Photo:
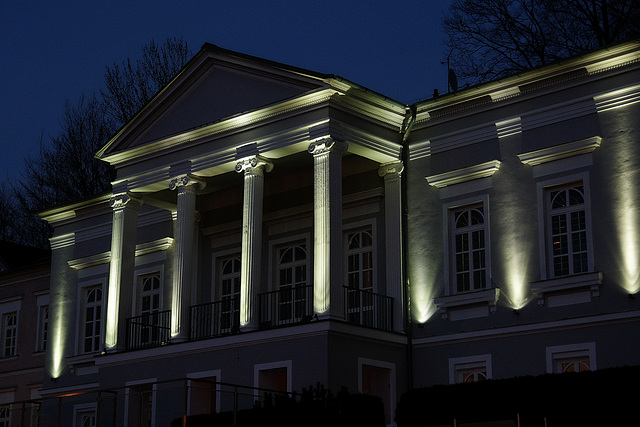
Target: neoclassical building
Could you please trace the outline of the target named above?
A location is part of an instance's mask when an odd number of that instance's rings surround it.
[[[51,344],[46,366],[47,378],[45,396],[84,393],[67,406],[51,408],[66,426],[97,414],[96,395],[107,408],[117,396],[116,417],[128,426],[182,417],[186,398],[188,414],[228,409],[233,406],[233,393],[216,383],[247,386],[238,405],[250,408],[260,388],[292,392],[319,383],[334,391],[346,386],[351,392],[382,390],[389,419],[398,392],[407,388],[401,237],[401,162],[403,129],[407,123],[406,106],[343,79],[302,70],[232,52],[207,44],[153,100],[96,155],[117,169],[112,194],[45,212],[42,217],[56,228],[52,243]],[[111,409],[100,412],[106,423],[112,414]]]
[[[112,193],[40,214],[53,227],[49,327],[43,396],[43,418],[53,425],[160,425],[190,415],[250,407],[264,390],[295,392],[316,384],[381,396],[390,423],[398,396],[411,387],[616,366],[640,363],[640,352],[628,339],[640,333],[640,307],[634,297],[639,288],[639,185],[640,45],[632,42],[407,106],[338,76],[315,73],[205,44],[185,68],[96,154],[117,169]]]

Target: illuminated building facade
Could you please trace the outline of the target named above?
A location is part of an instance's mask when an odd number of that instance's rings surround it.
[[[633,337],[640,333],[639,279],[640,139],[640,65],[639,43],[632,42],[417,104],[409,147],[408,188],[408,270],[413,314],[414,386],[606,368],[640,364],[640,353]]]
[[[637,350],[619,343],[640,331],[640,308],[633,296],[638,290],[639,152],[640,50],[634,42],[491,83],[406,106],[339,77],[319,74],[206,45],[169,84],[96,155],[116,168],[113,193],[41,214],[53,226],[50,305],[51,311],[43,396],[56,404],[45,406],[46,417],[63,425],[145,425],[189,415],[252,405],[262,389],[294,391],[319,383],[336,392],[342,387],[381,396],[390,422],[397,397],[408,387],[640,363]]]
[[[65,395],[63,405],[45,408],[46,419],[59,420],[64,425],[93,423],[97,415],[107,426],[115,417],[117,425],[141,425],[234,407],[234,385],[242,385],[239,407],[250,407],[261,393],[252,388],[295,391],[320,384],[336,393],[342,389],[382,393],[389,421],[398,391],[406,389],[406,347],[401,272],[400,160],[405,106],[339,78],[301,70],[205,45],[179,75],[96,155],[118,171],[112,194],[42,213],[42,217],[56,228],[52,246],[51,330],[53,338],[47,360],[45,399]]]
[[[50,259],[47,251],[32,248],[8,242],[0,242],[0,426],[37,425],[40,402],[40,391],[43,386],[45,352],[50,341],[48,323],[49,289],[49,275]]]

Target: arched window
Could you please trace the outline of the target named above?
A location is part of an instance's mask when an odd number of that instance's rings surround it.
[[[486,224],[483,204],[479,204],[453,210],[451,214],[453,217],[451,235],[452,233],[452,249],[454,288],[457,293],[483,289],[487,287],[485,235]]]
[[[548,235],[551,251],[550,256],[553,276],[558,277],[589,272],[588,257],[587,231],[584,188],[581,183],[569,186],[552,188],[547,192],[548,198],[547,202],[548,210]]]

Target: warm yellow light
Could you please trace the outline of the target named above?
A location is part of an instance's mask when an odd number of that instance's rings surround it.
[[[502,285],[502,289],[501,296],[510,307],[517,310],[525,306],[530,299],[528,266],[529,264],[529,257],[535,246],[521,235],[518,235],[516,229],[505,229],[508,244],[503,247],[503,251],[500,253],[501,263],[504,269],[504,281]]]
[[[410,254],[409,259],[409,273],[410,281],[409,285],[411,294],[411,315],[414,320],[419,323],[426,323],[437,311],[437,307],[435,304],[434,299],[442,293],[442,287],[435,285],[439,282],[435,279],[440,269],[435,262],[429,261],[435,258],[421,258]],[[415,259],[412,263],[411,259]]]
[[[506,195],[500,204],[494,206],[496,214],[492,216],[492,228],[500,231],[491,235],[492,239],[491,244],[493,250],[491,254],[493,267],[492,276],[500,290],[501,305],[506,305],[515,310],[523,308],[532,298],[530,283],[532,279],[532,257],[536,252],[538,237],[537,223],[531,220],[531,211],[519,200],[515,199],[511,196],[520,192],[521,181],[514,176],[504,178],[500,183],[502,194]]]
[[[640,229],[637,210],[638,203],[636,195],[637,189],[633,188],[637,178],[631,178],[631,174],[638,174],[635,170],[626,170],[621,175],[619,185],[616,186],[618,194],[617,215],[616,227],[619,238],[619,248],[615,251],[619,254],[620,266],[622,281],[621,285],[629,294],[635,294],[640,289],[640,260],[639,235]]]
[[[625,134],[620,134],[617,141],[612,141],[615,146],[615,156],[612,161],[612,172],[609,176],[613,179],[609,186],[613,197],[611,205],[614,210],[615,217],[613,223],[615,234],[610,237],[614,244],[607,252],[613,255],[611,260],[619,262],[620,277],[613,279],[630,294],[634,294],[640,291],[640,215],[638,211],[640,207],[640,199],[636,185],[640,176],[637,166],[639,160],[635,141]],[[623,114],[619,108],[615,117],[612,121],[612,125],[621,129],[631,128],[634,120],[629,113]]]
[[[51,330],[54,331],[53,338],[51,341],[51,356],[50,377],[54,379],[59,377],[62,374],[64,354],[63,349],[64,347],[62,330],[69,325],[63,322],[62,316],[58,316],[51,320],[52,324]]]

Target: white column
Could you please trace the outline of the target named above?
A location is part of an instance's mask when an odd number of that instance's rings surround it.
[[[241,265],[240,314],[240,327],[246,331],[258,328],[257,309],[257,293],[259,288],[261,269],[262,223],[263,199],[264,171],[270,172],[274,166],[268,160],[258,156],[253,156],[239,161],[235,168],[238,173],[244,173],[244,196]]]
[[[171,335],[173,340],[179,341],[188,339],[189,315],[193,277],[194,251],[197,243],[196,236],[196,213],[195,208],[196,190],[204,188],[205,183],[201,180],[192,176],[184,175],[171,180],[170,188],[177,191],[177,215],[174,239],[174,266],[172,287],[171,318]]]
[[[404,167],[401,162],[382,165],[379,169],[379,176],[384,177],[385,187],[385,237],[386,267],[386,294],[394,299],[393,308],[393,327],[395,331],[402,332],[404,328],[403,319],[403,286],[402,279],[403,275],[402,268],[402,217],[401,194],[401,175]]]
[[[132,292],[134,277],[135,255],[135,240],[138,212],[143,200],[127,194],[118,194],[111,198],[110,203],[113,210],[112,233],[109,273],[109,281],[107,293],[106,306],[105,350],[123,349],[126,324],[119,321],[119,317],[125,319],[130,316]],[[119,346],[118,336],[123,338]]]
[[[344,299],[342,265],[342,156],[348,147],[346,143],[329,138],[312,142],[307,149],[314,157],[314,306],[314,313],[321,318],[344,318]]]

